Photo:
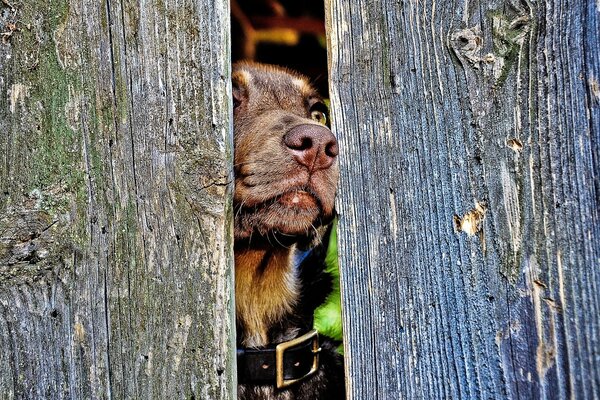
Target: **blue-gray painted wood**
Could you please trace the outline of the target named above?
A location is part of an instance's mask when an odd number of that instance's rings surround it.
[[[172,1],[0,0],[0,32],[8,32],[0,43],[0,399],[235,399],[236,393],[230,175],[232,159],[228,1],[190,0]]]
[[[597,2],[530,1],[456,1],[328,0],[326,15],[329,36],[330,78],[333,128],[340,141],[342,174],[338,208],[341,214],[339,234],[349,399],[594,399],[600,396],[600,9]]]

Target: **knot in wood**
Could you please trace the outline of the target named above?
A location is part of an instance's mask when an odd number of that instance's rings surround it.
[[[483,41],[480,28],[476,26],[475,27],[463,29],[452,33],[450,37],[450,46],[459,59],[469,61],[475,68],[479,68],[479,62],[482,60],[480,55],[482,50]]]

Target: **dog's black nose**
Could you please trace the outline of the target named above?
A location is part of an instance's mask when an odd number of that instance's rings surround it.
[[[292,128],[284,137],[284,143],[292,154],[297,162],[309,168],[309,170],[319,170],[329,168],[333,163],[338,154],[338,145],[336,139],[329,129],[323,126],[312,124],[304,124]]]

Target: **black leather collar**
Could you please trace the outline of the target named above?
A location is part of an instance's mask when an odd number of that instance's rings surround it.
[[[237,348],[237,355],[238,384],[261,384],[274,385],[280,389],[302,380],[313,374],[318,368],[318,354],[320,350],[318,346],[318,334],[314,330],[296,339],[282,343],[275,347],[259,349],[245,348]],[[278,349],[280,354],[280,363],[277,356]]]

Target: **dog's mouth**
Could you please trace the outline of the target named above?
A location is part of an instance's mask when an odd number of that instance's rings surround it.
[[[292,208],[305,209],[309,209],[319,207],[318,201],[315,195],[303,189],[298,189],[296,190],[292,190],[285,193],[279,197],[278,202],[284,206]]]
[[[248,207],[241,207],[236,210],[236,237],[241,238],[256,235],[264,236],[281,234],[290,237],[309,237],[316,227],[320,226],[327,217],[324,213],[322,203],[318,195],[312,191],[310,187],[296,187],[279,194],[261,203]]]
[[[302,233],[309,229],[312,225],[323,213],[323,207],[319,196],[308,187],[298,187],[289,189],[283,193],[275,196],[255,208],[255,212],[264,214],[273,218],[273,223],[270,223],[274,229],[283,233],[290,234]],[[268,218],[269,222],[272,220]]]

